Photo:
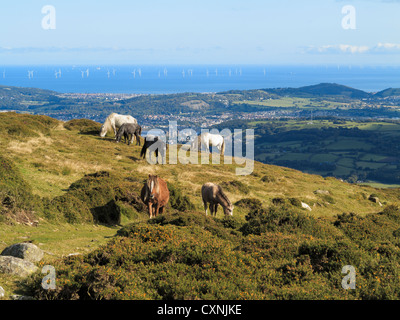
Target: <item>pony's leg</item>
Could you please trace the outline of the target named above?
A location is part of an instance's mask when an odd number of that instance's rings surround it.
[[[155,207],[155,212],[154,216],[156,217],[159,213],[160,207],[161,206],[157,203]]]
[[[153,208],[152,203],[149,203],[148,206],[150,218],[151,220],[153,217]]]
[[[141,145],[140,136],[136,133],[135,132],[136,140],[136,145],[140,145],[139,146]]]
[[[211,215],[212,217],[213,215],[213,213],[214,207],[212,203],[209,204],[209,208]]]
[[[205,211],[206,217],[208,213],[207,212],[207,204],[204,200],[203,202]]]
[[[205,149],[207,150],[205,150],[208,155],[210,153],[209,148],[209,144],[207,141],[205,144]]]
[[[218,215],[217,214],[218,204],[215,204],[214,207],[214,216]]]

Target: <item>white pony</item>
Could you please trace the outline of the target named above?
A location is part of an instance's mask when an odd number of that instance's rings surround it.
[[[209,149],[211,145],[215,147],[220,151],[221,155],[223,155],[225,151],[225,142],[223,136],[218,134],[212,134],[208,132],[205,132],[200,136],[192,142],[191,147],[194,150],[199,150],[198,145],[199,147],[199,142],[206,148],[206,152],[209,153]]]
[[[105,137],[108,131],[112,130],[114,131],[114,135],[116,136],[118,129],[125,123],[133,123],[137,124],[137,120],[131,116],[129,115],[122,115],[115,113],[111,113],[106,119],[100,130],[100,137]]]

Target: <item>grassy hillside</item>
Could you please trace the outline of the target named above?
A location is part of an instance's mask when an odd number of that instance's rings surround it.
[[[141,147],[117,143],[110,137],[103,139],[95,134],[98,124],[84,120],[64,123],[51,118],[8,113],[0,115],[0,145],[3,151],[0,158],[2,164],[0,190],[0,250],[15,242],[31,241],[47,252],[43,264],[53,264],[57,271],[57,290],[45,292],[40,286],[42,275],[40,271],[26,282],[0,275],[0,283],[6,290],[31,294],[40,299],[162,299],[240,299],[307,298],[312,299],[399,298],[398,261],[400,252],[398,239],[400,224],[398,204],[400,193],[398,189],[377,189],[345,183],[333,178],[325,178],[282,167],[255,163],[254,172],[248,176],[235,176],[235,165],[151,165],[139,157]],[[138,197],[143,182],[150,173],[158,175],[168,181],[171,192],[171,202],[165,215],[149,221],[145,208]],[[200,193],[201,185],[208,181],[221,184],[235,206],[233,218],[224,218],[221,209],[216,219],[204,216]],[[357,271],[357,290],[351,291],[341,289],[341,266],[352,263]],[[301,208],[301,202],[308,204],[312,211]],[[371,196],[380,198],[378,202],[370,200]]]

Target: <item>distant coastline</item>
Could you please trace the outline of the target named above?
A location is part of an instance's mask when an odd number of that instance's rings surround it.
[[[312,66],[229,66],[225,65],[217,66],[190,66],[186,65],[178,66],[90,66],[86,67],[80,66],[0,66],[0,85],[11,86],[37,88],[68,94],[165,94],[190,92],[199,93],[212,93],[230,90],[248,90],[270,88],[294,88],[322,83],[338,83],[369,92],[375,92],[392,87],[400,88],[400,67],[368,67]]]

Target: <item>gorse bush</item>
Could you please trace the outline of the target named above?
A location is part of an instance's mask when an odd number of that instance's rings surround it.
[[[360,230],[344,227],[357,221],[353,215],[340,215],[334,220],[322,220],[309,217],[294,207],[273,207],[256,210],[249,214],[246,221],[217,219],[193,212],[176,212],[159,216],[147,222],[130,224],[120,229],[115,238],[106,245],[88,254],[58,260],[53,264],[57,271],[57,290],[42,290],[41,285],[42,274],[38,272],[30,280],[28,286],[36,298],[41,299],[380,299],[398,299],[400,295],[399,261],[396,246],[397,241],[394,237],[374,243],[379,246],[375,248],[364,242],[358,242]],[[344,276],[341,271],[344,265],[354,265],[357,273],[357,290],[345,290],[340,286]],[[370,217],[365,217],[369,222],[362,227],[374,230],[374,223],[379,225],[383,222]]]
[[[0,155],[0,220],[3,221],[28,223],[29,224],[36,220],[35,213],[42,210],[42,202],[40,198],[32,193],[32,189],[28,183],[23,179],[18,169],[11,160]]]
[[[255,198],[245,198],[236,202],[234,205],[238,207],[243,208],[247,210],[255,210],[261,208],[262,208],[262,204],[260,200]]]
[[[74,119],[69,121],[65,122],[63,126],[68,130],[76,130],[80,132],[78,133],[85,134],[97,134],[100,132],[101,124],[92,120],[86,119]]]
[[[177,210],[180,211],[185,211],[194,210],[195,206],[187,195],[183,195],[181,190],[173,184],[169,182],[167,182],[167,184],[170,196],[169,200],[169,204],[172,208]]]
[[[4,222],[6,216],[10,216],[17,221],[19,216],[29,216],[33,219],[41,216],[51,221],[55,221],[71,223],[89,223],[120,224],[122,214],[129,218],[137,217],[141,214],[145,214],[145,207],[140,198],[133,190],[138,190],[138,183],[122,179],[107,172],[102,172],[86,175],[81,179],[72,184],[66,193],[53,199],[43,198],[33,195],[31,187],[23,178],[13,163],[0,155],[0,214]]]
[[[246,217],[247,223],[240,229],[245,235],[250,234],[261,234],[268,231],[293,232],[302,231],[304,232],[306,229],[310,229],[315,222],[314,218],[304,213],[298,209],[288,205],[284,205],[280,206],[272,206],[268,208],[262,208],[251,211]]]

